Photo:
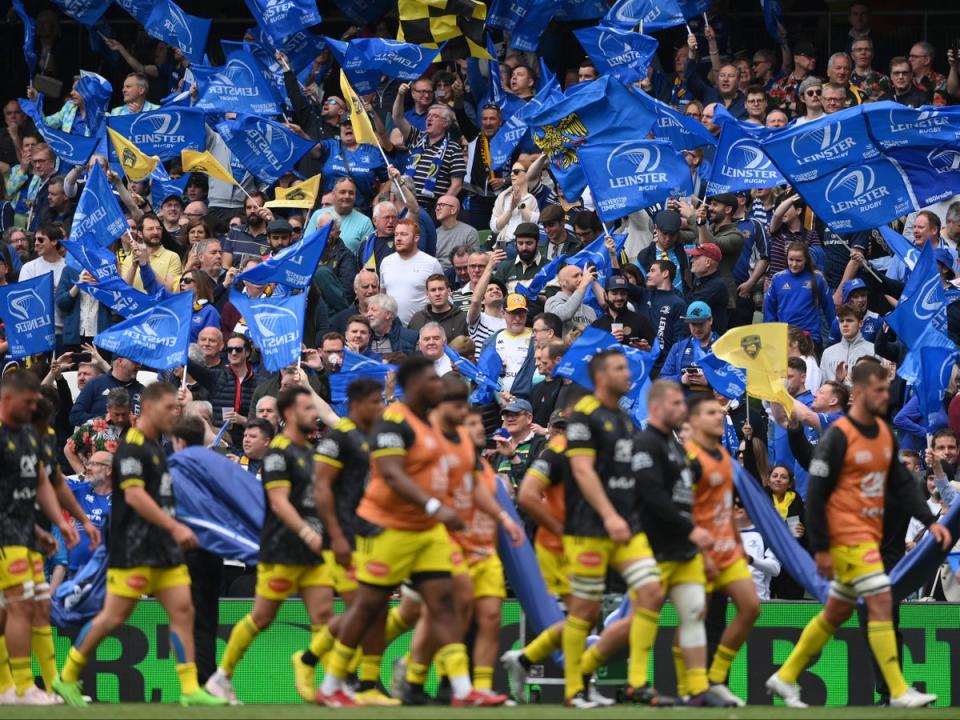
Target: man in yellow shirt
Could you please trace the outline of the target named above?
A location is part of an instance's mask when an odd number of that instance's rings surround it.
[[[139,264],[135,256],[139,252],[146,251],[149,256],[149,263],[158,281],[171,291],[178,291],[178,284],[182,271],[182,264],[179,255],[161,246],[163,228],[162,223],[156,215],[150,213],[143,216],[140,221],[139,230],[142,240],[146,247],[139,250],[135,246],[131,248],[131,252],[122,256],[120,262],[120,270],[123,280],[140,291],[144,290],[139,271]]]

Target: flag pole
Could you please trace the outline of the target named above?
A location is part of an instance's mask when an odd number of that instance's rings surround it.
[[[187,388],[187,382],[188,366],[185,364],[183,367],[180,389],[185,391]]]

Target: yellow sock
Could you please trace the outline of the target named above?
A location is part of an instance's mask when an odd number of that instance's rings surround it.
[[[88,660],[76,647],[71,647],[69,651],[67,660],[61,673],[61,678],[64,682],[73,683],[78,681],[80,675],[87,664]]]
[[[192,662],[186,663],[176,664],[176,671],[180,682],[181,692],[181,696],[188,696],[193,694],[199,690],[196,664]]]
[[[738,651],[721,644],[718,646],[709,669],[708,678],[710,684],[725,684],[728,678],[730,667],[736,656]]]
[[[327,625],[313,625],[311,628],[312,632],[311,641],[309,647],[310,652],[318,659],[323,657],[333,646],[335,640]]]
[[[378,655],[363,655],[360,660],[358,677],[361,682],[377,682],[380,676],[380,669],[382,656]]]
[[[817,654],[835,633],[837,629],[826,622],[822,612],[816,615],[806,626],[793,650],[784,664],[777,673],[781,680],[788,683],[795,683],[799,675],[807,665],[812,657]]]
[[[349,663],[347,667],[348,673],[352,674],[356,672],[360,664],[363,655],[363,651],[362,646],[359,646],[355,649],[354,654]]]
[[[30,656],[26,657],[11,657],[9,661],[17,696],[22,696],[34,683]]]
[[[328,654],[327,664],[324,666],[324,670],[340,680],[346,678],[349,673],[349,666],[356,652],[356,648],[350,648],[337,640],[332,649]]]
[[[638,608],[634,613],[630,623],[629,638],[628,683],[631,687],[637,688],[645,686],[648,681],[649,662],[650,650],[656,637],[659,619],[659,613],[643,608]]]
[[[14,682],[9,665],[9,657],[5,637],[6,636],[0,635],[0,693],[4,693],[14,686]]]
[[[408,660],[406,667],[406,681],[410,684],[422,686],[426,681],[428,671],[428,667],[426,664],[416,663]]]
[[[683,650],[677,645],[672,646],[672,652],[677,682],[677,696],[682,697],[689,695],[689,689],[687,681],[687,670],[683,654]]]
[[[562,639],[563,627],[561,623],[548,628],[541,633],[523,649],[524,656],[532,663],[536,664],[541,662],[546,659],[549,655],[560,647]]]
[[[595,644],[586,650],[581,659],[581,671],[583,675],[592,675],[596,673],[599,668],[605,664],[607,658],[597,650],[597,645]]]
[[[872,621],[868,621],[868,638],[869,644],[889,690],[891,698],[896,698],[902,695],[908,688],[899,665],[897,644],[892,621]]]
[[[562,644],[564,660],[565,698],[570,699],[583,690],[582,668],[581,663],[588,634],[592,626],[591,622],[568,615],[563,629]]]
[[[44,684],[44,689],[48,692],[52,692],[52,685],[58,674],[51,625],[39,627],[32,627],[32,639],[31,646],[33,655],[36,659],[40,669]]]
[[[465,645],[462,643],[451,643],[441,647],[437,652],[436,657],[437,667],[452,681],[457,678],[469,678],[469,660]]]
[[[688,668],[686,672],[688,689],[691,696],[695,696],[707,691],[709,688],[706,669],[703,667]]]
[[[394,640],[409,629],[409,625],[403,619],[399,611],[399,605],[390,609],[387,616],[385,628],[385,642],[387,646]]]
[[[232,676],[235,668],[245,653],[247,649],[260,632],[251,615],[248,614],[237,623],[231,631],[225,651],[219,667],[225,672],[227,676]]]
[[[492,690],[494,668],[489,666],[474,666],[473,685],[478,690]]]

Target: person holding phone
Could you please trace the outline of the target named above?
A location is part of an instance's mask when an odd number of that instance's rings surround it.
[[[687,395],[697,392],[710,392],[711,388],[698,364],[700,358],[711,351],[712,346],[718,336],[713,330],[713,319],[710,307],[704,301],[695,301],[689,305],[682,320],[687,323],[690,336],[672,345],[659,377],[679,382]]]

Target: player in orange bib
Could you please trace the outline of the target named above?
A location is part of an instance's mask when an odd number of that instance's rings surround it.
[[[685,446],[695,478],[693,515],[694,523],[708,531],[715,542],[704,554],[708,575],[707,592],[717,590],[727,595],[734,603],[737,613],[722,635],[708,672],[711,692],[739,707],[745,702],[730,691],[726,684],[731,664],[760,614],[760,604],[733,515],[734,486],[732,460],[721,443],[725,428],[725,414],[719,402],[712,395],[688,399],[688,421],[693,431]],[[679,680],[685,673],[682,655],[676,645],[674,655]]]
[[[935,521],[917,485],[898,461],[896,442],[890,427],[881,419],[888,411],[890,378],[887,371],[877,360],[866,358],[857,363],[852,372],[852,405],[847,415],[830,426],[815,449],[811,464],[807,503],[807,533],[810,549],[814,551],[818,574],[831,581],[829,596],[822,612],[808,624],[784,665],[766,681],[767,690],[783,698],[787,707],[804,707],[796,679],[851,614],[859,597],[863,599],[868,612],[868,642],[890,692],[891,707],[920,707],[932,704],[938,696],[920,692],[907,684],[898,663],[898,654],[892,619],[892,598],[879,547],[882,540],[884,512],[887,495],[925,525],[945,550],[952,544],[949,530]]]

